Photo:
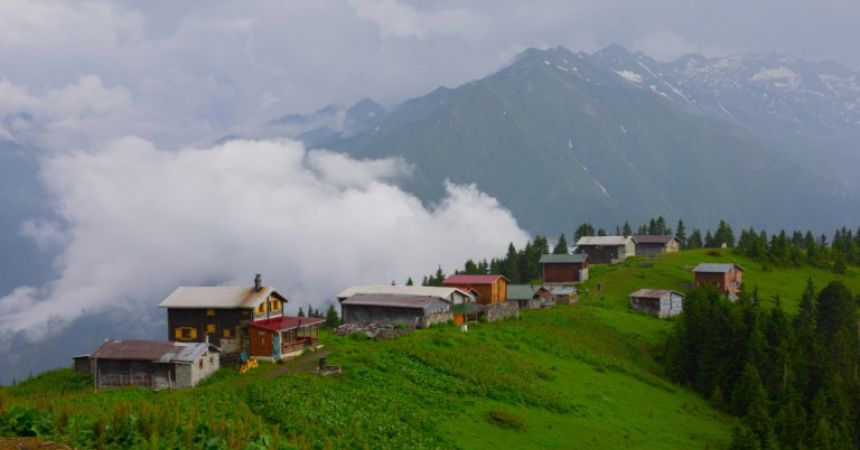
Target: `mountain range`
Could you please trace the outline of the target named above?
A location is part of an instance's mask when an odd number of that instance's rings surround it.
[[[782,55],[749,54],[718,58],[688,55],[671,62],[659,62],[643,54],[614,45],[590,54],[559,48],[526,50],[507,66],[487,77],[452,88],[442,87],[387,110],[380,106],[356,127],[306,129],[296,136],[312,146],[321,146],[361,158],[402,157],[415,167],[412,176],[399,183],[430,204],[442,197],[444,180],[477,184],[480,189],[498,198],[530,232],[556,234],[586,220],[607,227],[629,221],[634,224],[658,215],[682,219],[697,227],[712,227],[720,218],[742,226],[778,228],[809,228],[828,233],[835,227],[860,221],[860,182],[855,175],[860,165],[860,74],[833,62],[813,63]],[[367,99],[358,105],[376,104]]]

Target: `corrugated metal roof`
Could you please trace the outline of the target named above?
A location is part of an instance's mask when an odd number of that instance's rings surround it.
[[[632,237],[634,241],[638,244],[666,244],[673,240],[677,240],[674,236],[664,235],[633,235]]]
[[[671,290],[653,289],[640,289],[630,294],[630,297],[649,298],[660,298],[671,293],[674,293],[680,296],[681,294],[676,291]]]
[[[551,293],[558,296],[575,294],[577,292],[575,288],[571,287],[555,287],[550,290]]]
[[[299,317],[291,316],[282,316],[282,317],[254,322],[250,323],[249,326],[277,332],[280,331],[284,331],[309,326],[318,325],[326,321],[325,319],[319,318]]]
[[[91,354],[89,358],[98,359],[121,360],[132,360],[165,363],[192,363],[210,347],[218,349],[207,343],[185,343],[162,341],[128,340],[107,340]]]
[[[541,263],[582,263],[586,260],[587,256],[586,254],[546,254],[542,255],[539,261]]]
[[[692,270],[693,272],[714,273],[722,273],[729,272],[733,267],[737,267],[739,270],[744,271],[741,267],[736,264],[730,263],[701,263]]]
[[[507,280],[507,278],[502,275],[497,275],[493,274],[483,275],[456,274],[448,276],[443,282],[444,285],[449,286],[476,285],[491,284],[501,277]]]
[[[625,245],[632,239],[631,237],[617,236],[583,236],[576,243],[577,247],[582,246],[616,246]]]
[[[508,300],[525,300],[532,299],[541,289],[545,289],[543,286],[526,284],[512,284],[508,285],[507,296]]]
[[[342,301],[342,305],[353,306],[381,306],[397,308],[418,309],[422,309],[440,300],[437,296],[432,296],[402,295],[398,294],[356,294]]]
[[[368,286],[357,286],[348,288],[337,295],[337,298],[342,299],[350,297],[357,294],[393,294],[408,295],[431,296],[442,298],[447,300],[455,291],[473,300],[473,296],[469,293],[454,287],[444,286],[440,287],[430,286],[403,286],[381,285],[370,285]]]
[[[285,296],[281,295],[271,287],[263,286],[258,293],[252,287],[218,286],[209,287],[180,287],[175,290],[164,300],[158,306],[162,308],[253,308],[260,304],[270,295],[274,296],[284,302],[288,301]]]

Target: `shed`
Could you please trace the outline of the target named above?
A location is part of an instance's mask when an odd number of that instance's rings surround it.
[[[401,324],[407,326],[419,328],[425,328],[435,323],[453,320],[451,308],[452,304],[444,297],[424,295],[386,294],[368,294],[358,293],[341,300],[342,319],[344,323],[371,324]]]
[[[571,286],[559,286],[553,287],[550,290],[553,295],[555,299],[556,303],[563,304],[570,304],[578,302],[578,294],[576,288]]]
[[[542,278],[543,283],[547,286],[568,285],[588,280],[589,270],[589,259],[587,254],[546,254],[541,256],[539,263],[541,264]]]
[[[256,321],[249,324],[249,356],[255,359],[274,361],[290,358],[299,355],[305,350],[315,350],[320,347],[319,336],[319,327],[325,320],[321,318],[282,316],[277,318],[261,321]]]
[[[636,256],[648,256],[653,257],[663,253],[677,252],[680,248],[680,243],[676,237],[667,235],[633,235],[632,237],[635,244],[635,252]]]
[[[672,290],[650,289],[640,289],[630,294],[629,298],[631,308],[647,312],[658,317],[662,318],[674,316],[681,313],[683,309],[683,296],[679,293]]]
[[[577,241],[574,253],[581,254],[587,254],[590,262],[594,264],[614,264],[622,262],[627,258],[635,255],[636,250],[634,240],[629,236],[584,236]]]
[[[182,343],[165,341],[123,340],[112,339],[106,341],[86,358],[89,362],[89,370],[94,374],[96,387],[105,388],[132,386],[140,386],[156,389],[193,387],[217,370],[220,364],[219,359],[220,349],[208,343]],[[84,356],[75,357],[75,367],[82,371]]]
[[[555,304],[554,296],[549,289],[542,286],[527,284],[512,284],[508,286],[508,301],[516,301],[520,309],[536,309],[551,306]]]

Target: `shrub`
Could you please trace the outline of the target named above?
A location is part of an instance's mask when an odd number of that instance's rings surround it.
[[[490,410],[487,415],[489,421],[494,424],[502,428],[511,429],[517,431],[524,431],[526,427],[525,423],[523,419],[509,412],[501,410]]]
[[[52,422],[46,413],[41,413],[33,408],[25,407],[18,405],[11,407],[0,416],[0,434],[10,434],[16,436],[43,436],[49,434],[52,430]]]

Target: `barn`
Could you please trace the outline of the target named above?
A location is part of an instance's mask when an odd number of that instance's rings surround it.
[[[541,256],[539,262],[541,266],[542,276],[542,280],[545,285],[550,287],[570,285],[580,282],[587,281],[589,272],[589,260],[587,254],[546,254]]]
[[[418,328],[426,328],[435,323],[444,322],[454,319],[452,312],[452,305],[445,297],[426,295],[357,293],[341,300],[342,319],[344,323],[367,324],[394,324]]]
[[[646,256],[653,257],[663,253],[677,252],[680,248],[680,243],[676,237],[667,235],[633,235],[632,237],[635,244],[635,252],[636,256]]]
[[[622,262],[628,257],[635,256],[636,252],[636,246],[631,236],[584,236],[577,241],[574,253],[588,255],[589,262],[593,264],[616,264]]]
[[[470,320],[476,320],[481,311],[480,305],[475,303],[477,291],[463,290],[453,287],[378,285],[369,285],[367,286],[357,286],[348,288],[341,292],[337,297],[340,302],[356,294],[394,294],[418,296],[432,296],[442,299],[450,304],[454,322],[460,324]]]
[[[681,294],[675,291],[670,290],[652,289],[640,289],[630,294],[629,299],[631,308],[649,313],[660,318],[664,318],[674,316],[680,314],[683,309],[683,298]]]
[[[90,354],[75,357],[75,367],[77,371],[93,373],[96,388],[110,388],[132,386],[139,386],[158,390],[163,389],[192,387],[219,369],[219,348],[208,343],[182,343],[165,341],[123,340],[112,339],[106,341]]]
[[[484,275],[457,274],[448,276],[443,282],[443,286],[460,288],[458,289],[469,292],[477,292],[477,302],[483,305],[489,305],[503,303],[507,301],[507,287],[510,281],[505,276],[492,274]]]

